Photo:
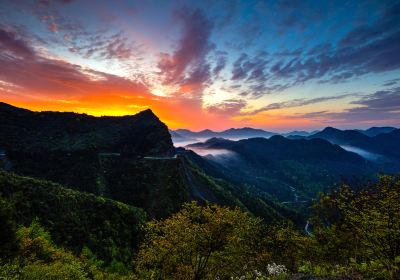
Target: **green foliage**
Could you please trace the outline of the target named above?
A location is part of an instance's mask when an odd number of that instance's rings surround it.
[[[1,228],[0,233],[0,259],[10,257],[16,249],[17,246],[15,230],[16,230],[16,224],[14,218],[14,210],[10,202],[4,199],[0,195],[0,224]]]
[[[129,266],[132,258],[138,245],[141,225],[145,219],[143,211],[124,204],[90,194],[77,192],[49,182],[22,177],[5,172],[0,172],[0,193],[15,205],[16,219],[18,224],[28,225],[38,217],[41,224],[47,228],[54,238],[55,243],[71,249],[74,253],[79,254],[84,246],[88,247],[96,255],[107,263],[111,263],[114,259]]]
[[[360,192],[355,192],[347,187],[322,196],[318,204],[314,206],[315,213],[312,219],[312,235],[305,235],[290,224],[269,225],[266,230],[257,222],[251,223],[252,218],[238,209],[232,210],[215,206],[200,207],[196,204],[185,205],[182,211],[168,219],[150,224],[146,242],[142,244],[137,263],[140,273],[146,277],[153,279],[214,279],[217,275],[221,279],[228,277],[235,279],[285,279],[286,273],[275,273],[287,269],[291,272],[318,277],[348,277],[356,279],[400,279],[400,178],[382,176],[378,184],[372,185]],[[201,265],[205,257],[205,265]],[[253,234],[248,233],[249,228]]]
[[[256,216],[262,218],[264,223],[268,224],[272,224],[276,222],[282,222],[288,219],[298,222],[301,224],[304,222],[304,218],[300,214],[293,210],[285,207],[275,202],[264,192],[258,189],[245,186],[240,187],[228,182],[227,180],[214,178],[205,172],[200,168],[201,163],[201,159],[194,158],[188,153],[182,158],[183,162],[183,172],[186,176],[187,185],[189,185],[197,200],[204,201],[215,204],[229,206],[239,206],[243,211],[248,211]]]
[[[124,158],[117,161],[103,160],[101,164],[104,173],[103,177],[109,187],[105,192],[106,196],[125,203],[131,205],[144,209],[150,218],[165,218],[178,211],[183,203],[189,200],[189,195],[188,188],[185,184],[180,173],[180,161],[176,159],[164,159],[154,160],[142,158],[138,158],[132,159],[128,158]]]
[[[35,220],[29,227],[20,227],[17,232],[19,246],[12,260],[0,262],[0,279],[19,279],[40,280],[45,279],[58,280],[108,279],[134,279],[133,274],[122,273],[118,272],[114,273],[107,272],[100,267],[92,255],[91,261],[83,256],[77,257],[67,250],[59,248],[53,244],[49,233]]]
[[[316,215],[314,219],[315,229],[315,239],[321,244],[325,245],[321,251],[321,258],[327,261],[335,261],[339,264],[349,266],[370,278],[398,279],[400,272],[399,260],[400,256],[400,179],[388,176],[382,176],[378,184],[357,193],[346,187],[327,195],[322,196],[320,204],[315,207]]]
[[[321,139],[304,140],[291,140],[281,136],[273,136],[269,139],[261,138],[253,138],[236,141],[228,141],[224,139],[211,139],[205,142],[191,145],[193,147],[208,149],[225,149],[232,152],[236,157],[226,161],[227,165],[223,160],[213,161],[209,160],[209,164],[203,164],[208,173],[219,176],[224,179],[237,185],[251,185],[277,199],[281,201],[293,200],[293,194],[290,185],[297,190],[301,200],[314,198],[320,191],[329,191],[335,184],[344,180],[348,181],[354,176],[364,181],[376,174],[376,168],[358,155],[344,150],[338,146]],[[193,154],[190,158],[196,158]]]
[[[297,230],[291,225],[282,224],[280,225],[275,225],[268,227],[264,241],[264,245],[268,251],[271,255],[274,262],[285,265],[290,271],[296,272],[304,259],[308,259],[308,254],[314,247],[313,240]]]
[[[261,233],[261,225],[260,220],[252,217],[238,209],[230,209],[225,207],[211,206],[202,207],[193,202],[185,205],[180,212],[165,220],[149,223],[147,237],[141,248],[137,260],[137,266],[142,276],[151,279],[224,279],[229,276],[241,276],[247,271],[251,271],[264,256],[258,252],[257,241]]]

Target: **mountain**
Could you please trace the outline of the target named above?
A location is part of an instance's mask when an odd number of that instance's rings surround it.
[[[290,219],[301,228],[305,222],[304,213],[286,207],[282,205],[272,197],[266,193],[256,189],[233,183],[224,176],[224,168],[213,163],[191,151],[181,148],[178,152],[179,157],[181,158],[183,163],[182,168],[186,183],[190,190],[192,199],[199,201],[207,202],[221,205],[238,206],[263,219],[264,223],[269,224],[280,222]]]
[[[236,184],[253,186],[275,198],[279,201],[284,201],[296,199],[310,199],[318,193],[343,180],[350,180],[354,177],[361,177],[372,172],[372,165],[359,155],[345,150],[340,147],[322,139],[298,140],[291,140],[281,136],[273,136],[269,139],[261,138],[255,138],[236,141],[214,138],[202,143],[195,143],[186,147],[195,151],[199,149],[208,149],[211,153],[206,157],[215,173],[221,172],[220,176]],[[212,154],[216,150],[228,151],[229,153]]]
[[[325,129],[308,137],[309,139],[313,139],[317,138],[324,139],[336,144],[345,145],[352,145],[355,143],[364,141],[368,141],[369,137],[362,133],[355,130],[344,130],[344,131],[331,127],[326,127]]]
[[[173,153],[173,148],[168,129],[149,109],[132,116],[116,117],[94,117],[83,114],[54,112],[35,112],[14,107],[4,103],[0,103],[0,150],[25,152],[36,151],[51,151],[74,152],[86,151],[120,153],[124,155],[161,155],[166,156]]]
[[[87,247],[100,258],[108,263],[114,260],[130,265],[131,260],[138,247],[141,228],[145,221],[145,213],[140,209],[112,200],[86,193],[78,192],[48,181],[19,176],[8,172],[0,171],[0,196],[9,200],[15,209],[15,217],[18,224],[28,226],[33,220],[38,219],[40,223],[48,229],[53,237],[55,242],[70,249],[78,255],[82,252],[83,246]]]
[[[290,136],[295,137],[299,136],[300,137],[306,137],[319,132],[320,131],[317,130],[309,132],[307,131],[293,131],[281,134],[281,135],[286,137]]]
[[[175,143],[177,142],[192,141],[196,141],[196,139],[188,136],[183,136],[184,132],[182,133],[177,131],[171,130],[169,130],[171,137]]]
[[[94,117],[81,114],[53,112],[33,112],[4,104],[0,104],[0,149],[4,151],[1,162],[10,171],[23,175],[53,181],[79,191],[83,191],[105,196],[132,205],[145,209],[150,217],[164,217],[178,210],[184,201],[188,201],[187,192],[183,181],[179,173],[179,166],[175,159],[169,160],[174,153],[174,148],[167,128],[149,109],[133,116],[117,117]]]
[[[183,154],[176,155],[168,129],[149,109],[133,116],[115,117],[96,117],[72,113],[48,112],[34,112],[0,103],[0,167],[17,174],[54,182],[77,191],[91,193],[143,209],[150,218],[164,218],[178,211],[183,203],[193,200],[216,203],[222,205],[234,205],[244,208],[264,218],[266,223],[291,217],[299,218],[292,210],[284,208],[271,201],[266,196],[262,201],[254,194],[248,194],[248,190],[219,178],[214,177]]]
[[[383,133],[389,133],[397,129],[394,127],[372,127],[366,130],[358,130],[362,133],[370,137],[373,137]]]
[[[271,132],[260,129],[257,129],[245,127],[246,128],[241,128],[237,129],[233,128],[223,131],[218,134],[218,137],[227,138],[238,138],[242,139],[246,138],[263,137],[268,138],[274,135],[276,135],[276,133]]]
[[[371,160],[379,161],[388,166],[395,164],[396,166],[395,170],[399,164],[398,162],[400,158],[400,152],[397,147],[400,140],[400,129],[394,129],[387,133],[381,133],[371,137],[366,135],[366,134],[356,130],[340,130],[332,127],[328,127],[321,131],[306,138],[311,139],[319,138],[327,140],[335,144],[343,146],[346,149],[358,149],[358,154],[366,154],[365,157]],[[376,132],[381,130],[378,128],[371,128],[370,132]],[[387,131],[387,128],[383,129]]]
[[[183,142],[183,141],[187,142],[195,139],[195,140],[211,138],[215,137],[231,139],[244,139],[258,137],[262,137],[269,138],[277,133],[266,131],[261,129],[257,129],[246,127],[242,128],[232,128],[219,132],[213,131],[208,129],[197,132],[195,132],[185,129],[179,129],[171,132],[175,143]]]

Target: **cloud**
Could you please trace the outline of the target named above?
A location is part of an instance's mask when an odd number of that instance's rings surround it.
[[[62,7],[74,1],[63,0],[55,1],[46,1],[39,1],[39,5],[34,5],[29,3],[19,2],[15,4],[17,8],[31,13],[41,21],[54,36],[46,39],[47,43],[53,42],[60,46],[64,46],[69,51],[77,55],[80,55],[85,58],[91,58],[105,60],[112,60],[122,62],[126,62],[133,57],[138,58],[141,53],[139,45],[135,41],[131,39],[122,31],[113,29],[109,24],[103,22],[95,27],[90,28],[86,25],[79,21],[73,20],[69,17],[64,16]]]
[[[207,82],[210,78],[210,66],[206,59],[209,52],[214,49],[214,45],[210,42],[210,38],[213,27],[213,23],[205,17],[202,11],[198,10],[192,11],[185,10],[178,13],[178,18],[183,24],[183,31],[177,47],[173,54],[162,53],[157,67],[160,69],[164,84],[171,85],[178,85],[185,91],[198,93],[198,91],[202,89],[203,83]]]
[[[352,104],[363,105],[365,109],[376,111],[376,110],[381,111],[383,110],[387,112],[396,113],[400,113],[400,87],[389,90],[384,90],[378,91],[359,100],[351,102]]]
[[[305,114],[298,114],[293,117],[298,118],[308,118],[316,120],[316,121],[351,125],[355,123],[363,123],[372,125],[374,124],[378,124],[382,125],[384,123],[399,126],[400,124],[400,87],[389,90],[377,91],[372,94],[366,95],[355,101],[350,103],[358,106],[347,109],[341,112],[331,112],[329,111],[313,112]]]
[[[267,59],[268,53],[264,52],[260,52],[252,58],[247,53],[242,53],[239,57],[233,64],[232,75],[231,80],[236,81],[241,80],[245,80],[249,82],[254,81],[264,82],[266,80],[266,76],[264,70],[269,61]]]
[[[247,69],[242,66],[247,60],[248,62],[248,55],[244,53],[242,53],[238,59],[233,63],[233,67],[231,80],[235,81],[236,80],[240,80],[246,78],[248,74],[247,72],[250,70],[249,67]]]
[[[28,59],[34,57],[35,53],[33,49],[27,44],[14,32],[10,29],[8,30],[5,28],[1,28],[0,26],[0,45],[1,49],[4,53],[3,56],[6,52],[10,53],[15,56],[24,58]],[[2,68],[4,67],[3,65]]]
[[[331,96],[314,98],[312,99],[305,99],[303,98],[299,99],[295,99],[287,101],[275,103],[272,103],[268,105],[255,110],[243,112],[242,111],[241,115],[254,115],[259,113],[266,112],[272,110],[287,108],[298,107],[313,104],[324,102],[326,101],[342,99],[347,97],[351,95],[349,94],[342,94],[344,95]]]
[[[58,27],[56,23],[52,22],[53,23],[49,23],[48,28],[51,32],[56,33],[58,32]]]
[[[215,59],[215,66],[213,69],[212,73],[215,77],[219,76],[220,72],[224,69],[227,63],[227,53],[225,52],[219,52],[216,58]]]
[[[6,29],[0,29],[0,33],[2,52],[0,55],[0,80],[41,96],[54,96],[58,95],[66,98],[79,97],[85,94],[90,94],[112,92],[124,93],[130,95],[139,93],[142,95],[149,95],[147,88],[143,85],[127,79],[113,75],[89,69],[60,60],[44,57],[34,51],[29,42],[19,38],[18,34],[12,31],[6,31]]]
[[[386,86],[385,87],[389,86],[393,86],[397,84],[400,80],[400,78],[396,78],[398,79],[392,79],[385,82],[382,86]]]
[[[247,104],[245,100],[229,99],[230,100],[225,100],[224,102],[213,105],[206,108],[208,112],[219,115],[226,115],[231,116],[235,115],[240,112],[240,110],[244,108]]]
[[[97,115],[114,115],[133,114],[145,108],[151,108],[161,119],[174,128],[189,126],[200,129],[208,125],[219,125],[222,129],[226,121],[223,117],[216,123],[214,117],[202,110],[197,99],[189,98],[185,96],[175,97],[162,97],[151,94],[147,86],[141,82],[98,71],[70,63],[64,60],[51,58],[43,56],[41,52],[35,52],[34,48],[30,47],[30,41],[24,40],[15,32],[0,28],[0,34],[9,40],[1,40],[0,65],[0,100],[18,106],[35,110],[51,110],[72,111]],[[199,73],[192,73],[191,78],[193,82],[200,81],[204,73],[210,70],[206,68],[197,68]],[[30,59],[25,59],[28,55]]]
[[[252,58],[246,53],[242,53],[238,59],[233,63],[231,81],[235,82],[240,81],[249,85],[250,90],[246,93],[248,97],[258,97],[262,95],[280,91],[313,80],[319,83],[337,84],[342,83],[366,74],[387,72],[400,69],[400,19],[398,15],[400,11],[400,3],[389,5],[375,22],[362,25],[355,28],[344,35],[336,46],[326,42],[317,45],[306,51],[302,47],[292,50],[285,50],[271,53],[267,61],[267,56]],[[289,17],[284,26],[296,25]],[[283,6],[284,10],[290,8],[281,3]],[[293,20],[297,22],[297,16]]]

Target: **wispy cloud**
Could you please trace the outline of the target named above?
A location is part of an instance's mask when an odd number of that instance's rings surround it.
[[[245,108],[247,104],[248,103],[244,100],[230,99],[231,100],[226,100],[223,102],[207,107],[208,112],[219,115],[233,116],[239,113],[240,113],[241,109]]]
[[[243,112],[242,111],[241,115],[254,115],[260,113],[278,109],[290,108],[304,106],[312,104],[315,104],[328,101],[335,100],[343,99],[350,96],[355,96],[355,94],[343,94],[341,95],[329,96],[325,97],[321,97],[310,99],[297,99],[281,102],[276,103],[272,103],[268,105],[255,110]]]
[[[338,112],[324,111],[316,112],[312,112],[304,114],[297,114],[292,117],[299,118],[307,118],[322,122],[351,125],[355,123],[362,124],[374,124],[385,123],[398,126],[400,125],[400,87],[389,90],[377,91],[369,95],[365,95],[361,98],[350,103],[358,106]]]

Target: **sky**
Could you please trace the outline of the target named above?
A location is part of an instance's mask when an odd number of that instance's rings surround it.
[[[98,116],[134,114],[149,108],[171,128],[206,129],[222,130],[232,127],[253,127],[276,131],[313,130],[328,126],[343,128],[365,128],[373,126],[400,126],[400,1],[304,1],[291,0],[275,1],[229,0],[225,1],[205,0],[200,1],[88,0],[38,0],[34,1],[0,0],[0,101],[37,111],[51,110],[70,111]]]

